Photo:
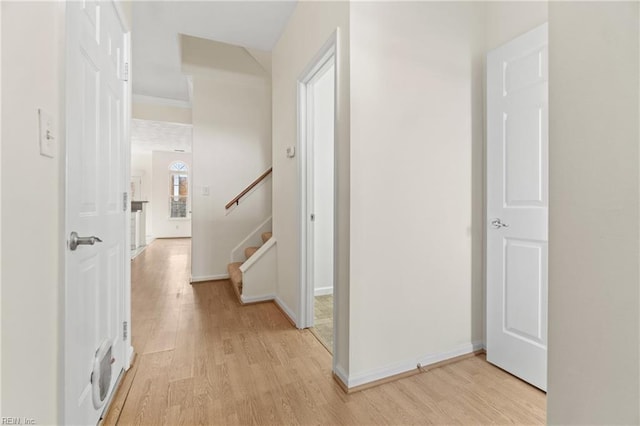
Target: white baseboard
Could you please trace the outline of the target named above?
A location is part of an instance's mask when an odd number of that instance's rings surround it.
[[[241,295],[241,299],[243,303],[254,303],[268,301],[274,300],[277,297],[273,294],[266,294],[268,295],[256,296],[249,296]]]
[[[332,286],[330,287],[323,287],[315,288],[314,291],[314,296],[318,296],[331,295],[333,294],[333,288]]]
[[[298,325],[297,317],[289,307],[277,296],[275,296],[274,300],[275,302],[289,318],[297,327]]]
[[[482,349],[482,342],[475,342],[459,346],[449,351],[433,354],[426,355],[417,359],[379,368],[365,372],[349,376],[345,381],[344,372],[338,371],[337,366],[335,371],[338,376],[348,388],[352,388],[410,371],[415,370],[418,363],[423,367],[453,358],[464,355],[469,354]]]
[[[341,366],[337,365],[336,365],[333,371],[334,374],[339,378],[341,382],[345,385],[348,383],[348,374],[345,373]]]
[[[201,276],[191,277],[190,283],[209,281],[218,280],[229,279],[229,275],[227,274],[220,274],[218,275]]]

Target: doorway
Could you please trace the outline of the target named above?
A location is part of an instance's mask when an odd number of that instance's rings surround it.
[[[335,244],[335,113],[336,71],[335,38],[332,38],[311,63],[299,82],[300,163],[301,179],[301,287],[303,318],[302,328],[310,328],[312,332],[327,349],[333,353],[334,306]]]

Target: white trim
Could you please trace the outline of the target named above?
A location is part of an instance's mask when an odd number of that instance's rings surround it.
[[[352,388],[383,379],[413,370],[415,370],[418,364],[424,367],[453,358],[464,355],[470,354],[483,348],[481,341],[462,345],[449,351],[426,355],[416,359],[410,360],[395,364],[382,367],[350,376],[345,381],[342,373],[336,365],[334,371],[343,381],[348,388]]]
[[[188,109],[192,108],[191,102],[189,101],[180,100],[143,95],[137,94],[133,94],[133,102],[140,104],[148,104],[162,106],[167,106]]]
[[[122,320],[127,322],[129,329],[127,337],[124,344],[124,354],[125,358],[124,367],[125,372],[130,368],[130,360],[127,348],[131,348],[132,343],[131,322],[131,266],[130,255],[124,252],[124,269],[123,310]],[[130,164],[131,160],[131,130],[132,108],[132,91],[131,66],[129,65],[129,78],[124,82],[123,109],[122,113],[124,116],[123,125],[124,139],[125,164]],[[124,46],[127,64],[132,63],[132,44],[130,22],[128,22],[120,7],[119,1],[114,1],[117,13],[125,31],[124,38]],[[131,206],[130,199],[125,214],[125,248],[131,247]],[[131,172],[130,167],[124,167],[124,182],[130,182],[131,178]]]
[[[338,307],[341,298],[340,293],[341,285],[346,284],[347,289],[341,289],[349,291],[348,286],[348,282],[342,283],[339,282],[338,268],[339,260],[338,256],[339,250],[338,242],[339,238],[339,221],[338,212],[340,208],[340,204],[338,199],[340,175],[337,170],[339,149],[335,146],[340,143],[339,132],[339,126],[338,111],[340,111],[339,104],[339,90],[341,83],[339,78],[340,58],[342,54],[340,50],[340,30],[338,27],[335,32],[335,53],[334,76],[334,182],[334,215],[333,222],[334,256],[333,263],[334,267],[333,276],[334,291],[333,304],[333,342],[334,354],[340,353],[338,349],[342,331],[338,324],[349,326],[348,309],[347,316],[343,317]],[[338,369],[338,356],[332,356],[332,366]]]
[[[201,276],[191,277],[191,278],[190,282],[193,283],[209,281],[220,280],[229,279],[229,275],[227,274],[218,274],[220,275],[215,275]]]
[[[296,326],[297,328],[301,329],[304,327],[301,327],[297,320],[296,316],[290,308],[281,300],[279,296],[275,295],[274,301],[289,318]]]
[[[314,291],[314,296],[319,296],[332,295],[333,293],[333,286],[329,286],[327,287],[323,287],[315,288]]]
[[[263,254],[267,252],[270,248],[276,244],[276,240],[273,236],[265,243],[248,259],[240,266],[240,269],[243,273],[250,269],[252,265],[258,261]]]
[[[348,384],[348,374],[344,371],[342,367],[336,364],[333,369],[333,373],[337,376],[344,385],[348,387],[347,382]]]
[[[307,147],[310,129],[307,128],[307,121],[309,105],[307,90],[308,86],[317,76],[322,71],[327,69],[328,64],[334,64],[334,76],[337,76],[337,41],[338,35],[336,30],[323,45],[298,78],[298,97],[297,112],[298,134],[298,173],[300,185],[298,202],[300,235],[299,246],[300,254],[299,277],[299,301],[300,323],[296,322],[299,328],[305,328],[313,325],[313,297],[309,297],[314,291],[313,287],[312,272],[309,268],[310,260],[312,253],[310,236],[313,229],[308,219],[310,214],[309,208],[308,195],[310,189],[309,174],[309,155]],[[338,122],[336,115],[338,110],[336,93],[337,77],[334,81],[334,145],[336,140],[335,136]],[[334,228],[334,259],[336,250],[335,226]],[[336,264],[334,260],[334,279],[336,274]],[[336,196],[335,185],[334,181],[334,201]],[[334,334],[334,349],[336,344],[336,339]],[[335,203],[334,205],[334,217],[336,214]]]
[[[241,295],[241,301],[244,303],[254,303],[259,302],[270,301],[275,300],[276,297],[275,294],[266,294],[268,295],[254,296],[249,296]]]

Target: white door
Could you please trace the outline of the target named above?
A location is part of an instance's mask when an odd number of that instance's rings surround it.
[[[545,391],[547,382],[547,279],[548,245],[548,31],[546,24],[490,52],[487,58],[487,303],[487,360]]]
[[[67,248],[64,255],[66,261],[64,360],[64,423],[69,424],[97,424],[120,373],[126,365],[123,323],[124,315],[126,259],[129,253],[126,243],[127,200],[123,199],[129,185],[125,170],[126,149],[124,120],[126,94],[124,81],[125,30],[113,2],[67,2],[67,63],[66,218]],[[72,234],[77,232],[79,245],[75,246]]]

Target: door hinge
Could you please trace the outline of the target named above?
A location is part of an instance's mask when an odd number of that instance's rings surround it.
[[[315,221],[315,214],[312,213],[310,216],[310,220],[313,221]]]
[[[127,211],[128,203],[128,192],[123,192],[123,211]]]
[[[129,322],[125,321],[123,323],[123,340],[126,340],[128,337],[128,323]]]
[[[123,81],[128,82],[129,80],[129,63],[127,62],[124,63],[123,76]]]

